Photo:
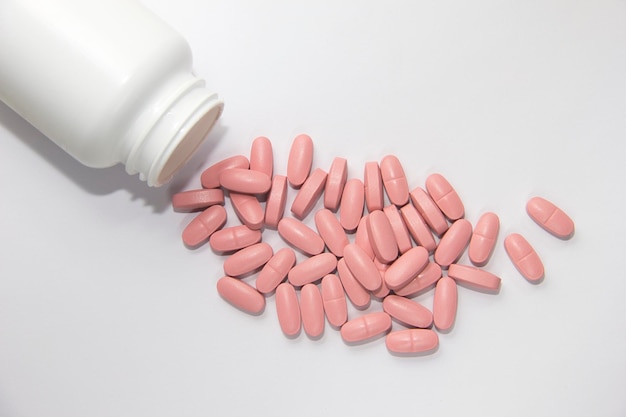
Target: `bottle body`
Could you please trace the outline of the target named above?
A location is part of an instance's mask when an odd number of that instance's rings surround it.
[[[221,113],[223,104],[216,96],[204,88],[204,82],[191,74],[192,58],[190,48],[182,36],[134,0],[3,0],[0,11],[0,99],[83,164],[93,167],[107,167],[122,162],[129,173],[137,173],[151,185],[162,185],[192,155]]]

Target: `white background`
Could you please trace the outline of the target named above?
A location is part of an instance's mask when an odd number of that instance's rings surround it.
[[[152,190],[118,166],[100,171],[83,167],[0,103],[0,416],[314,416],[335,415],[626,416],[626,278],[623,265],[626,248],[625,192],[626,120],[626,3],[622,1],[344,1],[340,2],[144,0],[146,4],[185,35],[194,51],[196,73],[225,99],[225,113],[199,153],[170,185]],[[382,338],[356,347],[344,344],[338,332],[328,326],[321,340],[284,338],[277,321],[273,295],[261,316],[248,316],[221,300],[214,289],[224,261],[206,246],[194,251],[184,248],[179,235],[192,216],[171,211],[172,193],[198,187],[202,169],[227,156],[248,152],[252,138],[263,134],[273,139],[276,173],[285,173],[290,142],[302,131],[312,136],[316,145],[314,165],[327,170],[334,155],[348,158],[351,177],[361,177],[364,162],[392,153],[400,157],[412,187],[422,184],[429,173],[442,172],[465,201],[466,217],[473,222],[487,209],[499,213],[503,230],[488,269],[503,278],[501,294],[491,295],[460,288],[458,316],[453,332],[440,335],[440,349],[430,356],[400,357],[389,354]],[[528,219],[523,206],[532,195],[542,195],[565,209],[576,222],[576,236],[566,242],[550,236]],[[511,265],[502,246],[502,238],[513,231],[524,234],[543,258],[547,276],[541,285],[528,284]],[[266,231],[264,238],[278,248],[281,243],[275,231]],[[431,307],[431,293],[417,298]]]

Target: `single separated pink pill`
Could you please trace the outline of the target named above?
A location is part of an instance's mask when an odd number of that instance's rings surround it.
[[[391,318],[386,312],[374,312],[356,318],[345,323],[341,328],[341,334],[344,341],[350,343],[355,343],[364,341],[370,339],[388,332],[391,327]]]
[[[231,191],[248,194],[263,194],[270,190],[271,185],[271,181],[270,177],[263,173],[258,171],[253,171],[248,169],[236,168],[221,171],[220,178],[220,185],[225,188]]]
[[[376,291],[381,287],[382,281],[380,273],[373,262],[365,252],[356,244],[353,243],[348,245],[344,249],[344,259],[350,271],[363,287],[369,291]]]
[[[282,218],[278,224],[278,233],[286,242],[292,245],[306,254],[311,255],[317,255],[324,251],[325,245],[323,239],[313,230],[298,220],[291,218]]]
[[[311,170],[313,159],[313,143],[311,138],[305,134],[301,134],[296,137],[292,143],[287,164],[287,177],[290,185],[295,188],[299,188],[306,180]]]
[[[393,155],[386,155],[381,161],[380,166],[383,183],[388,196],[391,203],[399,206],[403,206],[408,202],[409,194],[408,182],[401,164],[397,157]]]
[[[265,309],[265,297],[248,284],[238,279],[226,276],[218,280],[217,285],[217,290],[220,296],[234,306],[250,314],[259,314]]]
[[[264,222],[266,226],[270,228],[276,229],[280,220],[281,220],[283,216],[287,198],[287,178],[281,175],[277,175],[272,179],[272,183],[269,195],[266,202]]]
[[[250,155],[249,163],[250,170],[258,171],[262,172],[271,178],[273,174],[273,151],[271,142],[267,137],[262,136],[255,138],[252,143]]]
[[[391,225],[386,215],[380,210],[375,210],[368,215],[367,219],[367,230],[369,239],[374,253],[377,259],[384,263],[389,263],[395,260],[398,255],[398,248],[396,239]]]
[[[528,214],[537,224],[550,233],[561,239],[568,239],[572,237],[574,233],[574,223],[568,215],[550,201],[540,197],[533,197],[527,202],[526,209]]]
[[[415,207],[411,204],[404,205],[400,211],[405,224],[412,238],[417,244],[426,248],[428,252],[432,252],[436,249],[437,245],[431,231],[426,223]]]
[[[487,271],[469,265],[451,264],[448,272],[448,276],[458,282],[480,290],[497,291],[500,287],[501,279],[495,275]]]
[[[346,231],[351,232],[355,230],[359,223],[363,214],[364,204],[364,187],[362,182],[358,179],[351,179],[346,182],[342,195],[340,211],[340,222],[342,226]]]
[[[296,265],[288,272],[288,281],[295,286],[301,286],[318,280],[335,270],[337,265],[337,258],[331,253],[325,252],[311,257]]]
[[[209,207],[215,205],[224,205],[224,195],[222,189],[200,189],[198,190],[190,190],[177,193],[172,196],[172,204],[174,211],[181,212],[188,212]]]
[[[244,225],[240,225],[222,229],[217,231],[212,234],[209,240],[209,243],[212,249],[217,252],[228,252],[244,248],[261,241],[261,232],[258,230],[253,230]]]
[[[440,237],[448,228],[448,224],[443,214],[428,194],[421,187],[416,187],[410,194],[411,201],[419,213],[432,230]]]
[[[412,247],[411,239],[407,228],[398,209],[395,205],[388,205],[382,210],[387,217],[392,228],[399,251],[402,255]]]
[[[300,301],[300,305],[303,328],[308,335],[313,338],[317,338],[323,333],[325,322],[323,301],[318,287],[314,284],[308,284],[301,288]]]
[[[330,324],[335,327],[339,327],[347,321],[347,304],[343,287],[339,278],[333,274],[329,274],[322,278],[321,287],[321,292],[325,314]]]
[[[282,283],[277,287],[275,301],[277,314],[280,326],[285,335],[292,337],[297,335],[299,333],[301,326],[301,316],[299,303],[295,289],[290,283]]]
[[[262,227],[264,219],[264,211],[259,201],[255,195],[232,192],[230,194],[230,199],[234,210],[240,221],[251,229],[257,230]]]
[[[377,162],[373,161],[374,162],[366,162],[364,170],[364,190],[366,206],[368,211],[371,212],[375,210],[382,210],[384,205],[383,186],[380,168]]]
[[[220,177],[221,172],[227,169],[236,168],[249,169],[249,161],[244,155],[237,155],[225,159],[214,164],[207,168],[201,175],[201,183],[204,188],[216,188],[220,186],[219,175]]]
[[[411,297],[418,294],[434,285],[442,277],[442,271],[440,266],[433,262],[429,262],[427,266],[419,273],[417,277],[401,288],[394,290],[394,292],[398,295],[406,297]]]
[[[324,207],[334,212],[339,206],[344,187],[347,180],[347,161],[345,158],[335,157],[329,170],[324,192]]]
[[[383,309],[392,317],[410,326],[421,328],[427,328],[432,324],[433,318],[432,312],[422,305],[407,298],[396,295],[388,295],[383,301]]]
[[[425,182],[426,188],[430,196],[447,218],[453,221],[460,219],[464,216],[464,206],[460,198],[455,190],[446,179],[441,174],[435,173],[428,176]]]
[[[370,259],[374,259],[375,257],[369,238],[367,227],[367,221],[368,215],[364,215],[360,220],[356,230],[355,237],[355,243],[361,247],[367,254]]]
[[[448,331],[453,325],[455,320],[458,300],[457,288],[456,283],[452,278],[446,277],[442,277],[436,285],[433,304],[433,313],[434,323],[437,328],[442,331]]]
[[[211,235],[225,224],[227,217],[226,210],[221,206],[217,205],[210,207],[199,214],[186,226],[182,233],[183,242],[190,247],[195,247],[206,241]]]
[[[472,227],[470,222],[465,219],[459,219],[453,223],[441,239],[437,248],[434,254],[434,258],[437,263],[443,267],[447,267],[461,256],[468,244],[472,234]]]
[[[481,216],[475,226],[469,245],[468,254],[471,261],[474,265],[483,266],[487,263],[494,249],[499,231],[499,218],[495,213],[487,212]]]
[[[289,271],[295,264],[296,258],[294,251],[289,248],[282,248],[271,257],[260,272],[255,283],[257,290],[264,294],[268,294],[275,290],[278,285],[286,278]]]
[[[399,257],[396,261],[392,263],[385,273],[385,283],[390,289],[395,290],[405,286],[418,276],[419,273],[428,265],[429,255],[425,248],[418,246],[412,248],[404,254]]]
[[[522,235],[514,233],[506,237],[504,241],[505,249],[509,257],[522,276],[534,283],[540,282],[544,275],[544,270],[543,263],[534,249]]]
[[[330,251],[337,257],[342,257],[344,247],[349,244],[349,241],[344,230],[335,215],[328,209],[321,209],[315,213],[315,223],[319,234]]]
[[[337,262],[337,272],[346,294],[354,306],[358,309],[364,309],[368,307],[371,301],[371,295],[358,281],[354,276],[346,264],[344,257]]]
[[[237,277],[249,273],[266,264],[266,262],[273,256],[273,249],[268,243],[258,243],[242,249],[227,258],[223,266],[225,274],[232,277]]]
[[[302,185],[293,202],[291,207],[291,211],[297,218],[302,219],[308,215],[316,204],[324,189],[327,177],[327,173],[323,170],[317,167],[311,174]]]
[[[386,336],[386,346],[389,351],[396,353],[418,353],[427,352],[435,349],[438,345],[438,336],[435,331],[428,329],[405,329],[407,330],[393,331]]]

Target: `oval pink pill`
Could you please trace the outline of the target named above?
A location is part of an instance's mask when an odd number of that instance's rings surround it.
[[[217,231],[212,234],[209,240],[209,243],[212,249],[217,252],[228,252],[244,248],[261,241],[261,232],[258,230],[253,230],[244,225],[225,228]]]
[[[283,216],[287,198],[287,177],[280,175],[276,175],[272,180],[271,188],[266,202],[264,223],[267,227],[276,229],[280,220],[281,220]]]
[[[528,214],[537,224],[550,233],[561,239],[568,239],[572,237],[574,233],[574,222],[566,213],[551,202],[541,197],[533,197],[527,202],[526,209]]]
[[[292,245],[306,254],[311,255],[317,255],[324,251],[325,245],[323,239],[313,230],[298,220],[291,218],[282,218],[278,224],[278,231],[280,236],[288,243]]]
[[[339,206],[344,187],[347,180],[347,160],[336,156],[333,161],[329,170],[324,192],[324,207],[334,212]]]
[[[379,166],[377,162],[366,162],[364,170],[364,190],[366,207],[369,212],[376,210],[382,210],[384,202],[383,195],[383,184]]]
[[[375,210],[368,215],[367,219],[367,230],[369,239],[374,253],[377,259],[384,263],[389,263],[395,260],[398,255],[398,247],[394,232],[387,216],[380,210]]]
[[[363,214],[364,204],[364,187],[362,182],[358,179],[351,179],[346,182],[342,195],[340,211],[340,223],[346,231],[351,232],[356,229]]]
[[[256,196],[249,194],[243,194],[234,192],[230,192],[230,199],[234,210],[240,221],[251,229],[257,230],[262,227],[264,219],[264,211],[259,201]]]
[[[265,309],[265,297],[245,282],[231,277],[225,276],[218,280],[217,285],[217,290],[220,296],[234,306],[250,314],[259,314]]]
[[[271,185],[271,181],[270,177],[263,173],[258,171],[254,171],[247,169],[237,168],[233,168],[222,171],[220,175],[220,185],[225,188],[231,191],[247,194],[263,194],[270,190]]]
[[[343,228],[334,214],[329,209],[321,209],[315,213],[315,223],[319,234],[330,251],[337,257],[342,257],[344,247],[350,243],[345,233]]]
[[[308,284],[301,288],[300,305],[302,324],[305,331],[310,337],[315,338],[319,337],[323,333],[325,321],[323,301],[319,290],[317,286],[313,284]]]
[[[408,204],[401,208],[400,212],[408,231],[415,242],[420,245],[426,248],[429,252],[433,252],[436,248],[437,245],[431,231],[426,223],[415,207],[411,204]]]
[[[455,282],[452,278],[446,277],[442,277],[436,285],[433,304],[433,317],[435,326],[441,331],[448,331],[453,325],[455,320],[458,300],[457,287]]]
[[[434,285],[442,277],[442,271],[440,266],[433,262],[429,262],[427,266],[419,273],[417,277],[401,288],[394,290],[395,293],[400,296],[409,297],[416,295]]]
[[[432,324],[433,318],[432,313],[424,306],[409,299],[395,295],[388,295],[383,301],[383,309],[392,317],[410,326],[421,328],[427,328]]]
[[[321,292],[325,314],[330,324],[335,327],[339,327],[347,321],[347,304],[343,287],[339,278],[333,274],[329,274],[322,278],[321,287]]]
[[[409,283],[418,276],[418,275],[428,264],[429,255],[425,248],[418,246],[412,248],[404,254],[399,257],[396,261],[392,263],[385,273],[385,280],[386,284],[390,289],[395,290],[403,287]]]
[[[341,327],[341,335],[344,341],[350,343],[355,343],[364,341],[381,335],[389,331],[391,327],[391,318],[386,312],[374,312],[362,316],[347,322]]]
[[[271,257],[260,272],[256,280],[255,284],[258,291],[264,294],[268,294],[275,290],[278,285],[286,278],[289,271],[295,264],[296,258],[294,251],[289,248],[282,248]]]
[[[216,188],[220,186],[219,175],[220,177],[221,172],[227,169],[237,168],[248,169],[249,167],[249,161],[244,155],[237,155],[225,159],[212,165],[203,171],[201,175],[201,183],[203,187],[208,189],[212,188]]]
[[[417,187],[410,192],[410,197],[414,206],[425,221],[434,232],[440,237],[448,228],[448,224],[443,214],[428,194],[421,187]]]
[[[343,258],[337,262],[337,272],[346,294],[354,306],[358,309],[364,309],[368,307],[371,301],[371,295],[358,281],[351,272],[346,264]]]
[[[335,270],[337,265],[337,258],[331,253],[326,252],[311,257],[296,265],[288,272],[288,281],[295,286],[301,286],[318,280]]]
[[[301,134],[296,137],[292,143],[287,164],[287,177],[290,185],[295,188],[299,188],[306,180],[311,170],[313,159],[313,143],[311,138],[305,134]]]
[[[361,218],[357,227],[355,235],[355,243],[361,247],[367,254],[370,259],[374,259],[375,257],[369,238],[367,227],[367,215]]]
[[[190,190],[177,193],[172,196],[172,205],[174,210],[178,212],[188,212],[209,207],[215,205],[224,205],[224,195],[222,189],[200,189],[198,190]]]
[[[408,182],[401,164],[397,157],[393,155],[387,155],[381,160],[380,167],[384,187],[391,203],[399,206],[403,206],[408,202],[409,194]]]
[[[459,219],[453,223],[441,239],[437,248],[435,251],[434,256],[435,261],[441,266],[445,268],[459,258],[467,246],[472,234],[472,227],[470,222],[465,219]]]
[[[480,217],[474,228],[469,245],[468,254],[471,261],[474,265],[483,266],[487,263],[494,249],[499,231],[499,218],[495,213],[487,212]]]
[[[285,335],[292,337],[296,336],[300,332],[301,324],[301,316],[299,303],[295,289],[290,283],[282,283],[277,287],[275,301],[277,314],[280,326]]]
[[[543,263],[534,249],[522,235],[514,233],[506,237],[504,243],[505,249],[509,257],[522,276],[534,283],[540,282],[544,276],[544,270]]]
[[[186,226],[182,233],[183,242],[190,247],[195,247],[206,241],[211,235],[225,224],[227,217],[226,210],[221,206],[217,205],[210,207],[199,214]]]
[[[308,215],[316,204],[324,189],[327,177],[327,173],[323,170],[317,167],[305,181],[298,192],[291,206],[291,211],[297,218],[302,219]]]
[[[467,265],[451,264],[448,272],[448,276],[456,281],[477,289],[490,291],[494,292],[500,289],[501,279],[495,275],[487,271]]]
[[[273,151],[271,142],[267,137],[262,136],[255,138],[252,143],[249,162],[249,166],[250,170],[258,171],[262,172],[271,178],[273,174]]]
[[[348,245],[344,249],[344,258],[347,266],[352,274],[359,282],[363,287],[369,291],[376,291],[381,287],[382,281],[380,273],[373,262],[363,250],[356,244],[353,243]]]
[[[232,277],[237,277],[251,272],[264,265],[273,256],[273,249],[268,243],[258,243],[242,249],[227,258],[223,266],[225,274]]]
[[[425,182],[426,188],[430,196],[447,218],[453,221],[460,219],[464,216],[464,206],[460,198],[455,190],[446,179],[441,174],[435,173],[428,176]]]
[[[407,330],[393,331],[386,336],[386,347],[390,352],[399,353],[421,353],[433,350],[437,347],[439,342],[438,337],[435,331],[428,329],[405,329]]]
[[[398,248],[399,251],[402,255],[412,247],[411,239],[407,228],[398,209],[395,205],[388,205],[382,210],[387,217],[393,231]]]

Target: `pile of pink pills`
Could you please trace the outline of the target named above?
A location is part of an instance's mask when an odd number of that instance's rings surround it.
[[[456,191],[441,174],[427,176],[425,188],[417,187],[411,190],[399,159],[392,155],[365,164],[363,178],[348,178],[347,159],[336,157],[327,171],[313,167],[313,141],[305,134],[295,137],[290,150],[286,175],[274,175],[272,143],[264,136],[253,141],[249,157],[237,155],[218,162],[201,174],[202,188],[174,194],[172,201],[175,211],[199,212],[183,231],[182,238],[187,247],[196,248],[208,242],[214,252],[225,256],[223,277],[218,280],[217,289],[221,297],[244,312],[256,315],[265,311],[266,297],[274,295],[279,325],[286,336],[295,337],[303,330],[313,339],[323,335],[326,319],[333,328],[340,329],[343,340],[349,344],[366,342],[384,336],[389,352],[404,354],[434,352],[440,343],[436,331],[448,332],[455,322],[458,295],[457,284],[488,293],[498,294],[502,279],[482,268],[488,263],[497,241],[500,227],[498,215],[485,212],[473,226],[465,217],[464,205]],[[515,233],[504,238],[505,250],[520,274],[530,282],[539,283],[545,278],[543,264],[536,251],[522,235]],[[526,211],[537,224],[560,239],[570,239],[574,233],[574,223],[562,210],[546,199],[535,197],[527,202]],[[348,299],[358,311],[368,308],[372,300],[382,300],[382,310],[348,318]],[[261,240],[265,229],[275,229],[286,244],[277,250]],[[240,224],[226,227],[225,195],[229,198]],[[433,288],[434,292],[432,310],[411,299]],[[467,249],[471,265],[456,263]],[[289,189],[298,190],[287,212]],[[392,331],[392,318],[407,329]],[[313,217],[316,231],[302,221],[309,216]],[[296,251],[307,256],[297,263]],[[324,207],[312,213],[321,198]]]

